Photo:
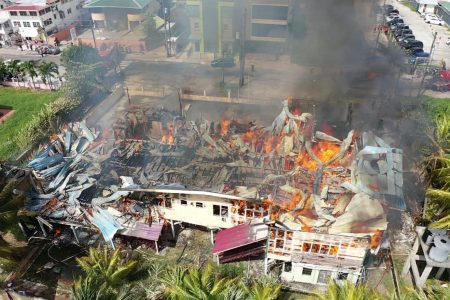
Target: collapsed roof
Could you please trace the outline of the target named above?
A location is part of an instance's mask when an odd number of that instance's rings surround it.
[[[132,110],[114,124],[112,138],[111,131],[88,127],[85,122],[69,124],[34,156],[28,165],[43,186],[43,192],[28,191],[27,209],[50,220],[99,227],[107,241],[117,232],[131,232],[142,224],[150,224],[153,219],[149,216],[151,203],[128,198],[135,191],[147,191],[157,193],[188,193],[250,201],[266,201],[272,203],[271,218],[284,224],[287,229],[339,234],[365,234],[386,229],[386,207],[405,209],[402,191],[402,151],[391,147],[371,133],[359,134],[352,130],[341,140],[327,133],[315,130],[316,124],[312,113],[291,112],[289,100],[285,100],[281,111],[270,127],[257,126],[254,122],[246,123],[225,115],[220,121],[212,122],[206,120],[188,121],[177,114],[158,107],[145,110]]]

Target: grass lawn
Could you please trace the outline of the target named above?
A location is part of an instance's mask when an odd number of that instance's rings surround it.
[[[54,100],[58,97],[58,93],[47,91],[36,91],[25,89],[3,88],[0,87],[0,106],[10,106],[15,110],[14,114],[7,119],[3,124],[0,124],[0,161],[12,158],[20,153],[21,150],[15,142],[15,139],[22,126],[31,120],[41,109],[45,104]]]

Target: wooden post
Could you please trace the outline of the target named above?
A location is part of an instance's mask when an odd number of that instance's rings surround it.
[[[158,244],[156,240],[155,242],[155,245],[156,253],[159,254]]]
[[[173,238],[175,239],[175,230],[173,220],[170,220],[171,229]]]
[[[80,244],[76,231],[74,226],[70,226],[76,240],[78,244]]]

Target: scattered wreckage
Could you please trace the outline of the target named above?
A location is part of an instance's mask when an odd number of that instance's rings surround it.
[[[158,242],[166,225],[176,237],[176,226],[182,223],[204,227],[216,233],[213,251],[216,261],[223,263],[264,255],[266,273],[273,264],[282,264],[281,277],[284,281],[311,284],[325,284],[329,277],[357,282],[364,272],[364,261],[369,251],[376,252],[387,226],[386,211],[390,208],[402,210],[406,208],[402,191],[402,151],[389,146],[380,138],[369,132],[359,134],[352,130],[341,140],[330,134],[316,130],[316,121],[311,113],[291,112],[291,101],[285,100],[281,111],[269,128],[225,116],[219,121],[187,120],[176,113],[160,108],[133,108],[112,126],[113,135],[107,130],[89,127],[84,121],[66,125],[60,134],[52,136],[50,142],[41,148],[28,164],[34,176],[33,191],[21,191],[27,196],[26,209],[37,217],[43,231],[54,224],[70,226],[77,240],[77,228],[90,228],[100,231],[105,241],[113,246],[116,236],[130,237],[153,242],[157,252],[160,246]]]

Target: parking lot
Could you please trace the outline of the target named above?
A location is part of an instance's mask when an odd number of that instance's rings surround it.
[[[448,67],[450,67],[450,45],[446,45],[446,42],[450,35],[449,27],[445,26],[433,25],[425,23],[424,19],[420,17],[420,13],[412,11],[409,7],[404,5],[399,1],[388,0],[385,4],[391,4],[398,10],[404,21],[412,30],[417,39],[423,42],[425,51],[428,52],[430,51],[433,39],[433,34],[437,31],[437,35],[435,44],[435,48],[432,54],[432,64],[438,65],[443,59]]]

